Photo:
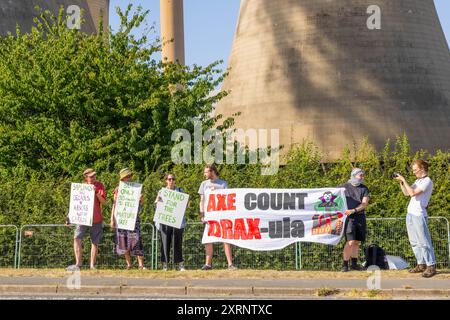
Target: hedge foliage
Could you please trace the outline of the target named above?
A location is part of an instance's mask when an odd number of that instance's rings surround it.
[[[389,142],[383,151],[378,153],[366,142],[361,143],[360,147],[344,150],[341,158],[338,162],[325,164],[321,162],[322,156],[313,143],[306,143],[290,151],[277,174],[266,176],[260,174],[262,166],[246,164],[218,165],[222,178],[228,181],[229,186],[233,188],[302,188],[333,187],[347,181],[352,167],[361,167],[367,172],[365,183],[370,190],[371,198],[367,213],[368,217],[404,217],[409,198],[402,195],[397,181],[392,178],[394,172],[402,172],[411,184],[415,179],[408,165],[416,158],[426,158],[430,164],[429,175],[435,184],[429,208],[429,216],[442,216],[450,218],[450,172],[449,167],[450,153],[439,151],[433,155],[420,152],[412,154],[406,137],[400,137],[393,146]],[[62,223],[68,212],[70,182],[82,181],[81,173],[72,177],[54,177],[45,173],[30,175],[19,168],[0,171],[0,224],[13,224],[17,225],[30,224]],[[177,184],[190,194],[190,201],[187,212],[188,221],[199,222],[198,207],[199,203],[198,188],[203,179],[203,165],[189,164],[179,164],[171,167],[157,170],[148,174],[137,171],[134,180],[142,182],[145,199],[143,222],[152,222],[154,209],[153,202],[159,189],[164,186],[163,177],[166,170],[170,170],[177,176]],[[103,215],[108,219],[112,202],[112,193],[118,182],[118,172],[98,171],[98,179],[103,182],[107,190],[108,201]]]

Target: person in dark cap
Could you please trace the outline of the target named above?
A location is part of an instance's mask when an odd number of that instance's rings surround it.
[[[366,238],[366,219],[365,210],[369,203],[369,189],[363,184],[365,173],[362,169],[354,168],[351,173],[350,178],[347,183],[339,186],[341,188],[345,188],[345,193],[348,210],[346,212],[347,217],[344,228],[346,240],[346,242],[343,253],[343,261],[342,272],[347,272],[350,270],[360,270],[362,269],[358,264],[359,249],[361,242],[364,242]],[[348,265],[351,258],[351,266]]]

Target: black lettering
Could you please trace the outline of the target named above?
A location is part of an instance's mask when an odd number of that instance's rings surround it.
[[[296,196],[298,199],[298,209],[304,209],[304,199],[308,196],[307,193],[297,193]]]
[[[281,238],[282,236],[282,221],[269,221],[269,237],[272,238]]]
[[[283,209],[286,210],[295,210],[295,193],[291,194],[287,193],[284,193]]]
[[[284,218],[283,219],[283,238],[290,238],[290,218],[288,217]]]
[[[281,210],[283,205],[283,194],[281,193],[272,193],[271,196],[271,209],[274,210]]]
[[[304,236],[304,225],[303,221],[299,220],[294,220],[291,225],[292,227],[291,232],[291,236],[294,238],[303,238]]]
[[[262,193],[258,195],[258,208],[261,210],[268,210],[270,205],[270,203],[269,194],[266,193]]]
[[[244,201],[244,205],[246,210],[252,210],[256,209],[257,205],[256,200],[257,198],[255,193],[247,193],[245,196]]]

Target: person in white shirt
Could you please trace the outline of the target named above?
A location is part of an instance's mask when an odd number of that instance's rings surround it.
[[[433,183],[428,174],[428,163],[423,160],[414,160],[411,166],[413,172],[418,179],[410,186],[402,175],[396,173],[395,177],[400,183],[401,190],[405,196],[411,197],[407,210],[406,223],[409,240],[417,261],[417,266],[408,271],[412,273],[422,273],[422,277],[429,278],[436,274],[435,260],[435,256],[430,234],[427,223],[427,209],[433,188]]]
[[[226,181],[219,179],[219,174],[217,168],[213,165],[206,165],[204,169],[204,176],[206,180],[203,181],[200,186],[198,192],[200,195],[200,214],[202,223],[208,223],[204,219],[204,210],[205,194],[207,190],[226,189],[228,186]],[[206,259],[205,263],[201,269],[204,270],[211,270],[212,268],[213,247],[213,243],[206,243],[205,246]],[[234,270],[238,268],[233,265],[232,256],[232,249],[231,244],[227,243],[223,243],[224,249],[228,264],[228,270]]]

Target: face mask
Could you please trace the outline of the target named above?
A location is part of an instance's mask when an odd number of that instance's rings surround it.
[[[352,177],[349,181],[352,185],[357,186],[359,186],[364,180],[364,178],[360,178]]]
[[[364,177],[360,178],[357,178],[358,175],[362,173],[364,173],[364,171],[360,169],[356,168],[352,170],[351,176],[349,181],[348,182],[355,186],[359,186],[364,180]]]

